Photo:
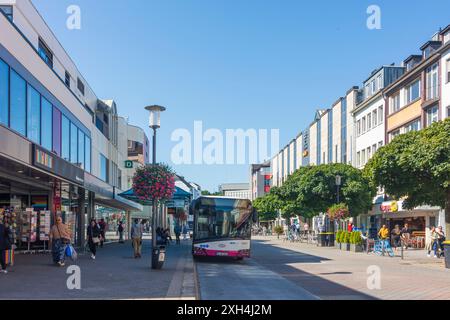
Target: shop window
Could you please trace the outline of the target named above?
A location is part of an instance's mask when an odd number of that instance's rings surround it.
[[[40,144],[40,94],[32,87],[28,84],[27,93],[27,137],[35,143]]]
[[[0,59],[0,123],[5,125],[8,126],[9,103],[9,66]]]
[[[53,109],[52,105],[44,98],[42,96],[41,101],[41,145],[45,148],[50,151],[52,151],[52,127]]]
[[[15,111],[10,113],[10,126],[11,128],[26,137],[26,84],[25,80],[21,77],[13,70],[11,70],[10,77],[10,108]]]

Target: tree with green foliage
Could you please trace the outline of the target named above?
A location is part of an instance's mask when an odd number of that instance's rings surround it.
[[[445,209],[446,227],[446,236],[450,236],[450,117],[445,120],[434,123],[429,127],[420,131],[403,134],[397,137],[390,143],[378,150],[364,168],[364,175],[372,181],[372,185],[384,187],[387,194],[396,199],[404,199],[403,207],[410,210],[422,205],[438,206]]]
[[[339,193],[340,203],[348,207],[349,213],[353,217],[366,212],[372,208],[372,201],[376,190],[362,174],[360,170],[346,164],[325,164],[323,165],[301,167],[291,175],[280,189],[281,199],[288,203],[283,208],[288,208],[305,217],[311,217],[316,215],[321,212],[326,212],[329,208],[337,203],[337,198],[336,175],[341,176],[342,184],[339,189]]]
[[[277,188],[273,187],[269,193],[262,197],[257,198],[253,202],[253,207],[257,210],[259,217],[260,221],[272,221],[276,219],[278,215],[278,211],[282,206],[282,202],[278,194]]]

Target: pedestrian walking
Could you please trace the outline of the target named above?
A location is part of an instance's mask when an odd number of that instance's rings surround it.
[[[8,225],[0,224],[0,267],[1,265],[0,273],[8,274],[6,273],[8,273],[6,264],[5,257],[6,250],[10,250],[11,248],[10,235],[10,230]]]
[[[174,228],[174,232],[176,237],[176,244],[180,244],[180,240],[181,228],[179,224],[176,224]]]
[[[442,256],[444,256],[444,248],[443,243],[445,240],[446,239],[443,230],[442,226],[439,226],[435,231],[435,241],[434,256],[435,258],[439,258]]]
[[[90,224],[87,229],[88,244],[91,252],[91,259],[95,260],[96,258],[97,247],[101,241],[101,230],[99,226],[97,224],[95,219],[91,219]]]
[[[118,226],[117,231],[119,235],[119,243],[124,243],[124,239],[123,236],[124,228],[122,220],[121,222],[120,220]]]
[[[430,229],[429,233],[426,234],[426,245],[427,257],[431,257],[431,251],[434,250],[435,234],[435,226],[431,226]]]
[[[166,241],[166,244],[171,244],[173,240],[172,239],[171,235],[170,234],[170,230],[168,227],[164,232],[164,238],[166,239],[165,243]]]
[[[401,247],[401,230],[399,225],[395,225],[394,229],[392,229],[391,234],[391,241],[395,250],[397,250],[398,247]]]
[[[62,267],[65,265],[65,250],[67,245],[71,243],[71,236],[70,231],[66,225],[63,222],[61,217],[56,217],[56,223],[52,226],[51,231],[49,237],[49,244],[52,249],[52,254],[53,262],[58,265]]]
[[[401,239],[404,244],[404,249],[407,250],[409,245],[412,231],[411,230],[409,227],[410,226],[406,223],[402,229],[401,232]]]
[[[187,238],[187,227],[185,223],[182,228],[183,240],[186,240]]]
[[[105,239],[106,230],[107,226],[105,221],[104,218],[101,218],[100,223],[99,221],[98,226],[100,230],[100,247],[103,248],[103,246]]]
[[[139,223],[139,219],[135,219],[131,229],[131,235],[132,243],[134,250],[134,258],[141,258],[142,239],[143,233],[143,225]]]

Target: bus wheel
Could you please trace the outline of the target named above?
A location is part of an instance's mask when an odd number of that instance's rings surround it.
[[[236,260],[238,261],[242,261],[243,259],[243,257],[237,257]]]

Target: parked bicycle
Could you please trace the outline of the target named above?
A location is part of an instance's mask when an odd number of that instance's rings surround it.
[[[374,248],[373,252],[378,255],[382,255],[383,256],[387,253],[390,257],[394,257],[395,255],[390,244],[388,240],[377,240],[376,242],[375,240]]]

